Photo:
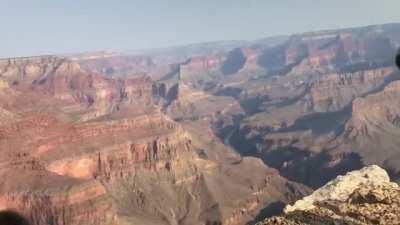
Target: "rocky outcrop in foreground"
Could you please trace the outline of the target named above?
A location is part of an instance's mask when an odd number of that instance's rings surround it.
[[[400,187],[395,183],[391,182],[386,171],[377,166],[373,165],[364,168],[358,171],[350,172],[343,176],[339,176],[335,179],[314,192],[313,194],[298,201],[293,205],[288,205],[285,209],[285,215],[278,217],[273,217],[257,225],[294,225],[335,224],[345,225],[384,224],[400,224]]]

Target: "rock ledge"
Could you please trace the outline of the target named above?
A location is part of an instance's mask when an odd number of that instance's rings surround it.
[[[372,165],[357,171],[350,172],[343,176],[339,176],[316,191],[312,194],[298,201],[293,205],[289,205],[285,208],[283,216],[270,218],[257,225],[298,225],[321,224],[358,224],[362,225],[371,224],[400,224],[400,188],[396,183],[390,182],[390,178],[385,170],[375,165]]]

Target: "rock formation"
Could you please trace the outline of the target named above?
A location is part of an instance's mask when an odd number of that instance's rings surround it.
[[[377,164],[388,170],[390,176],[397,180],[400,176],[398,147],[399,143],[399,74],[393,66],[393,49],[400,44],[399,24],[298,34],[288,37],[247,42],[226,42],[195,45],[140,53],[136,55],[104,52],[64,56],[50,56],[4,59],[0,60],[0,209],[19,211],[37,225],[47,223],[69,225],[89,223],[94,225],[133,224],[250,224],[309,193],[309,188],[296,182],[317,188],[338,175],[368,165]],[[368,200],[381,198],[360,186],[366,182],[385,193],[390,189],[388,185],[380,186],[367,177],[347,186],[348,191],[331,191],[347,181],[339,181],[294,205],[294,208],[308,206],[312,212],[323,208],[312,200],[331,196],[323,212],[338,214],[334,207],[336,203],[352,215]],[[381,174],[387,181],[387,175],[375,167],[369,167],[359,173]],[[319,215],[302,214],[304,218],[315,218]],[[364,219],[354,218],[363,222],[374,220],[368,216]],[[358,200],[347,201],[354,192]],[[288,215],[298,216],[287,207]],[[389,195],[395,197],[397,192],[389,191]],[[360,177],[356,172],[348,177]],[[383,203],[376,208],[386,208]]]
[[[78,64],[65,58],[50,56],[9,59],[0,61],[0,78],[1,82],[0,99],[0,176],[0,210],[13,210],[27,217],[33,225],[52,224],[74,225],[79,224],[107,225],[112,224],[242,224],[252,219],[264,206],[276,201],[288,202],[298,198],[308,192],[308,188],[285,179],[275,170],[264,165],[261,160],[253,158],[243,158],[211,136],[204,137],[171,119],[164,113],[160,102],[177,99],[186,105],[185,86],[181,86],[176,97],[147,76],[128,78],[110,78],[83,68]],[[201,95],[193,93],[193,97],[197,96],[202,99]]]
[[[332,224],[346,224],[350,225],[361,224],[396,224],[400,223],[400,187],[395,183],[390,182],[389,177],[385,170],[377,166],[373,165],[357,171],[350,172],[344,176],[340,176],[333,180],[310,195],[298,201],[293,205],[288,205],[285,209],[285,214],[281,216],[268,219],[257,224],[261,225],[281,225]]]
[[[231,75],[229,80],[217,79],[213,93],[229,95],[238,100],[243,111],[234,115],[235,123],[225,118],[217,118],[214,128],[220,137],[244,155],[256,156],[262,158],[266,164],[277,169],[286,177],[316,188],[329,180],[346,171],[360,168],[364,165],[377,164],[387,169],[392,177],[396,179],[399,177],[398,156],[396,148],[398,137],[397,114],[398,102],[394,100],[396,83],[400,77],[394,65],[394,46],[398,45],[398,33],[392,29],[398,24],[364,28],[317,32],[295,35],[280,45],[263,49],[258,56],[258,65],[266,70],[257,70],[250,76],[241,72]]]

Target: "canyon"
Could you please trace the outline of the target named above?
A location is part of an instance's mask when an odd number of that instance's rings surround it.
[[[400,116],[400,73],[394,66],[396,50],[400,45],[400,24],[387,24],[365,27],[313,32],[253,41],[234,41],[209,43],[135,53],[100,52],[68,55],[56,55],[0,59],[0,210],[15,210],[36,224],[72,225],[79,224],[107,225],[126,224],[184,225],[189,224],[219,225],[251,225],[281,212],[284,207],[308,195],[339,175],[375,164],[385,169],[392,180],[400,180],[399,154]]]
[[[309,188],[281,177],[277,171],[264,165],[261,160],[250,157],[242,157],[210,134],[204,137],[172,119],[163,111],[162,106],[168,102],[164,95],[160,95],[160,86],[146,76],[123,79],[108,78],[95,72],[85,71],[77,62],[55,56],[7,59],[0,62],[2,86],[0,94],[2,111],[0,133],[0,171],[2,178],[0,185],[0,210],[16,210],[35,224],[225,224],[241,224],[253,218],[261,208],[275,201],[289,202],[309,192]]]

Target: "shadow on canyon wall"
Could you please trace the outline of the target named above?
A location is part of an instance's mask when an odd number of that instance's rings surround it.
[[[246,62],[246,58],[241,49],[237,48],[230,52],[228,56],[221,69],[222,73],[225,75],[230,75],[236,73],[241,69],[242,69],[244,65]]]
[[[248,225],[254,225],[259,222],[265,220],[265,219],[270,217],[277,216],[283,213],[283,210],[286,204],[280,201],[277,201],[270,204],[259,212],[257,216],[251,221],[245,224]]]

